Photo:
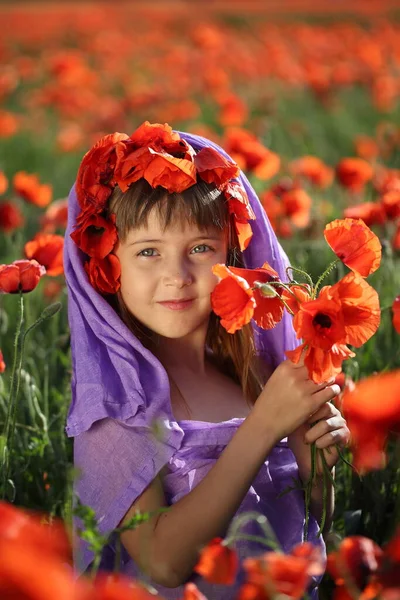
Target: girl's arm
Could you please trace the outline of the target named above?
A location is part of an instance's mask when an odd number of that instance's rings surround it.
[[[198,560],[201,549],[215,537],[224,537],[228,527],[249,489],[254,479],[274,445],[298,427],[315,411],[338,393],[336,386],[317,385],[307,379],[305,365],[296,365],[290,361],[283,361],[274,372],[256,402],[251,412],[238,429],[216,462],[200,483],[190,492],[171,506],[169,511],[153,517],[151,521],[121,535],[121,540],[134,561],[144,569],[156,583],[168,587],[178,587],[189,579]],[[137,508],[143,511],[154,511],[166,504],[160,481],[157,477],[131,507],[125,518],[133,517]]]
[[[181,585],[189,579],[198,560],[200,550],[216,536],[224,537],[227,529],[250,487],[254,479],[276,441],[275,432],[267,429],[264,422],[252,412],[241,425],[215,464],[195,488],[170,507],[169,511],[153,518],[153,523],[149,522],[142,524],[134,530],[127,531],[121,535],[121,540],[134,561],[158,584],[172,588]],[[154,511],[165,503],[160,479],[156,478],[131,507],[122,522],[134,516],[136,510],[145,511]]]

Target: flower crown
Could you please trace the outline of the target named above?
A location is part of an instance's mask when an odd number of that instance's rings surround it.
[[[76,227],[70,236],[80,249],[88,255],[84,268],[93,287],[102,294],[115,294],[120,287],[120,262],[112,252],[118,240],[115,214],[107,215],[106,205],[116,185],[124,192],[135,182],[143,178],[154,188],[158,186],[164,187],[169,193],[175,192],[180,193],[197,183],[197,175],[206,182],[214,185],[224,194],[231,217],[234,223],[241,251],[247,247],[252,236],[252,230],[248,221],[256,218],[243,187],[235,178],[240,172],[238,165],[228,160],[211,147],[202,148],[198,153],[167,124],[152,124],[146,120],[129,138],[126,134],[116,132],[103,137],[86,153],[79,167],[76,184],[77,199],[81,210],[77,218]]]

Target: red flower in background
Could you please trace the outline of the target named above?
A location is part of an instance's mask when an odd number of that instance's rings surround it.
[[[3,172],[1,170],[0,173],[0,195],[4,194],[6,191],[8,187],[8,182],[7,178]]]
[[[21,227],[25,224],[25,220],[23,214],[15,203],[6,201],[0,204],[0,229],[6,232],[11,232]]]
[[[384,194],[381,199],[381,203],[386,213],[388,219],[393,220],[400,217],[400,190],[392,190],[394,191],[389,191]]]
[[[382,247],[378,238],[366,225],[360,218],[359,220],[346,218],[334,220],[325,227],[324,236],[328,244],[344,264],[357,273],[364,277],[368,276],[377,270],[381,261],[381,251]]]
[[[400,334],[400,295],[395,298],[395,299],[392,306],[392,310],[393,316],[392,320],[393,326],[396,331],[396,332]]]
[[[54,233],[57,228],[66,229],[67,225],[68,215],[68,198],[64,198],[55,201],[50,204],[47,209],[44,215],[40,219],[40,223],[43,233]]]
[[[2,373],[6,370],[6,366],[3,355],[2,351],[0,349],[0,373]]]
[[[385,223],[387,218],[385,210],[381,203],[375,202],[367,202],[365,203],[357,204],[357,205],[345,208],[343,213],[345,218],[358,219],[362,219],[367,226],[371,226],[377,224],[381,224]]]
[[[289,171],[296,177],[302,177],[309,180],[314,185],[322,189],[329,187],[332,183],[334,176],[334,170],[328,166],[319,158],[315,156],[306,155],[295,160],[289,164]]]
[[[227,152],[232,158],[243,170],[247,170],[251,172],[260,179],[265,180],[271,178],[279,171],[281,162],[279,156],[262,145],[262,144],[255,135],[243,129],[237,128],[228,128],[225,132],[224,139],[222,143]]]
[[[24,247],[24,251],[27,258],[37,260],[38,262],[46,267],[46,274],[52,276],[56,276],[63,273],[63,258],[64,236],[53,234],[46,234],[39,232],[32,241],[27,242]]]
[[[0,265],[0,293],[17,293],[21,292],[26,293],[32,291],[38,284],[40,279],[46,272],[46,268],[35,260],[18,260],[8,265]]]
[[[39,207],[45,207],[52,201],[52,185],[48,184],[40,184],[39,179],[36,175],[27,173],[24,171],[20,171],[15,174],[13,180],[13,186],[15,193],[22,197],[26,201]]]
[[[312,201],[309,195],[303,189],[293,189],[287,191],[282,194],[281,199],[284,213],[297,228],[304,228],[309,224]]]
[[[368,377],[357,384],[353,391],[345,390],[342,400],[342,411],[346,420],[351,433],[350,443],[353,454],[354,466],[363,472],[373,469],[382,469],[386,463],[386,458],[384,450],[387,438],[390,432],[400,432],[400,369],[390,372],[382,373]]]
[[[379,146],[376,140],[370,137],[363,135],[359,135],[355,137],[354,143],[355,153],[361,158],[367,161],[375,159],[379,156]]]
[[[360,192],[368,181],[372,180],[373,174],[373,169],[369,163],[360,158],[343,158],[336,167],[336,175],[341,185],[353,192]]]

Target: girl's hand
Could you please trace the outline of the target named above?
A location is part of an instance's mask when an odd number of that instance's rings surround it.
[[[350,439],[350,433],[345,420],[338,409],[331,402],[326,402],[323,406],[318,409],[307,421],[288,436],[288,444],[294,455],[298,465],[300,478],[304,484],[309,480],[311,473],[311,453],[310,444],[315,442],[318,449],[323,449],[326,462],[331,470],[337,462],[339,457],[335,444],[341,447],[346,446]],[[317,477],[321,477],[323,470],[322,460],[317,452],[317,467],[316,469]]]

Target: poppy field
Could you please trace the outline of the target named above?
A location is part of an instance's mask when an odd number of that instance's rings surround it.
[[[98,556],[106,542],[89,507],[73,506],[73,443],[64,430],[71,395],[71,359],[66,286],[63,273],[64,236],[67,223],[67,199],[83,156],[101,137],[116,131],[130,134],[144,122],[168,124],[175,130],[203,135],[223,147],[249,178],[298,277],[298,304],[284,289],[279,291],[302,339],[317,339],[316,312],[302,313],[300,303],[314,301],[320,316],[329,293],[337,298],[338,314],[330,345],[307,356],[314,373],[325,375],[327,352],[336,368],[336,381],[343,390],[336,402],[348,420],[353,442],[343,450],[335,472],[336,501],[332,531],[327,535],[328,565],[320,590],[320,600],[358,598],[395,600],[400,594],[400,12],[390,0],[358,2],[324,10],[320,2],[290,0],[284,13],[278,3],[210,2],[188,7],[185,3],[161,2],[151,6],[92,4],[0,4],[2,27],[0,75],[0,466],[0,597],[11,600],[154,598],[149,589],[122,577],[88,576],[75,584],[72,577],[71,534],[73,510],[84,520],[87,538]],[[263,564],[249,564],[249,583],[237,600],[278,597],[303,598],[311,575],[318,573],[318,558],[307,547],[294,549],[290,556],[266,553]],[[236,566],[234,550],[215,541],[204,549],[196,571],[209,581],[228,582]],[[204,600],[194,584],[186,585],[184,600]],[[215,292],[215,311],[224,319],[223,303]],[[235,286],[235,276],[219,267],[217,272]],[[239,320],[225,322],[232,332],[244,324]],[[273,284],[263,288],[266,296],[275,294]],[[346,335],[334,337],[341,327]]]

